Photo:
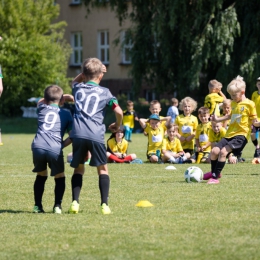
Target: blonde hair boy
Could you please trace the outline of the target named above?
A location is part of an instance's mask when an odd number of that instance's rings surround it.
[[[247,143],[248,137],[248,133],[250,133],[251,124],[257,127],[260,127],[260,122],[257,121],[256,111],[254,102],[246,98],[245,93],[246,85],[242,77],[238,76],[228,84],[227,90],[231,97],[232,101],[231,105],[232,109],[231,114],[221,117],[214,115],[211,119],[215,122],[219,122],[231,119],[229,127],[224,138],[212,149],[211,154],[211,170],[213,178],[208,181],[208,184],[218,184],[219,180],[218,179],[225,165],[226,159],[227,154],[232,153],[236,156],[240,154]]]

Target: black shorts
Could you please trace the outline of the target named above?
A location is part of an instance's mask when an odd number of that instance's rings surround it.
[[[253,124],[251,128],[252,128],[252,133],[255,133],[260,132],[260,127],[255,127]]]
[[[194,149],[184,149],[183,151],[186,153],[190,153],[190,155],[193,155],[194,151]]]
[[[33,148],[32,150],[33,154],[33,158],[34,168],[32,171],[33,172],[41,172],[47,169],[47,163],[51,171],[51,176],[54,176],[60,173],[63,173],[64,171],[64,159],[62,150],[60,154],[56,154],[50,151],[42,149],[37,148]]]
[[[232,153],[236,156],[240,155],[242,151],[246,145],[247,144],[247,140],[245,136],[240,135],[229,138],[223,138],[217,143],[216,147],[220,148],[220,150],[227,145],[232,149]]]
[[[84,164],[88,150],[91,154],[90,166],[95,166],[106,165],[107,163],[106,148],[104,144],[90,140],[79,138],[73,138],[72,142],[73,148],[73,158],[70,165],[71,167],[76,168],[80,165],[78,164]]]

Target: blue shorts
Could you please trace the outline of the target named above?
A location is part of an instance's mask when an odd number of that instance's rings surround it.
[[[73,138],[72,142],[73,148],[73,158],[70,165],[71,167],[76,168],[80,165],[78,164],[84,164],[86,156],[88,151],[91,153],[91,157],[89,165],[98,167],[96,166],[106,165],[107,163],[106,149],[105,144],[97,142],[90,140],[79,138]]]
[[[47,169],[47,164],[51,170],[51,176],[54,176],[60,173],[63,173],[64,171],[64,159],[62,150],[60,154],[57,154],[50,151],[38,148],[33,148],[32,150],[33,154],[33,158],[34,168],[32,171],[33,172],[41,172]]]

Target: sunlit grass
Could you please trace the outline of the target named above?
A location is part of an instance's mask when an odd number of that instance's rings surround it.
[[[0,259],[233,259],[260,259],[260,253],[258,249],[260,245],[259,169],[260,165],[252,165],[251,161],[254,151],[251,142],[247,145],[243,154],[247,162],[234,165],[226,165],[219,185],[208,185],[204,182],[197,184],[187,184],[184,180],[184,171],[189,165],[176,165],[177,171],[165,170],[166,165],[161,165],[146,163],[142,165],[120,164],[109,164],[111,183],[110,198],[109,202],[113,215],[102,216],[100,212],[100,199],[96,169],[88,166],[83,179],[83,186],[80,198],[80,212],[76,215],[68,215],[67,211],[71,202],[71,189],[70,184],[72,169],[66,163],[66,190],[63,202],[63,215],[56,215],[52,214],[54,181],[50,176],[47,181],[43,201],[46,214],[35,214],[31,213],[33,206],[33,183],[36,175],[30,171],[33,167],[30,147],[34,134],[7,134],[1,133],[4,144],[0,149],[0,223],[1,227],[0,248]],[[146,150],[147,138],[140,134],[135,134],[129,148],[129,152],[134,152],[146,162]],[[140,200],[148,200],[155,206],[150,208],[138,208],[134,205]],[[210,165],[198,165],[205,172],[210,170]],[[67,147],[64,151],[65,157],[71,151],[71,147]]]

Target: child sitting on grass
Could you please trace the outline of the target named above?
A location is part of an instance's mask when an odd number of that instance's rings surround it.
[[[114,162],[118,163],[122,163],[131,162],[136,159],[136,154],[131,154],[127,155],[128,143],[124,138],[125,134],[124,128],[121,126],[119,130],[111,135],[107,142],[107,153],[108,163]]]
[[[167,124],[170,122],[171,118],[170,116],[164,117],[159,115],[159,114],[161,111],[161,105],[159,101],[158,100],[154,100],[150,102],[150,105],[149,110],[151,113],[152,114],[158,115],[160,119],[161,123],[161,125],[164,129],[165,132],[167,129]],[[138,120],[143,129],[143,126],[141,125],[148,124],[149,124],[149,119],[147,119],[142,118]],[[144,135],[147,135],[146,131],[144,131]]]
[[[175,124],[178,125],[178,132],[177,137],[180,139],[184,152],[192,155],[194,152],[194,142],[195,132],[198,125],[198,121],[197,117],[192,115],[192,112],[196,110],[197,106],[197,102],[193,99],[189,97],[185,97],[187,98],[182,99],[180,103],[179,108],[181,110],[183,110],[183,114],[180,115],[176,117]]]
[[[165,162],[172,163],[184,163],[187,159],[191,158],[189,153],[184,153],[184,152],[179,139],[176,136],[178,132],[178,126],[174,124],[171,124],[167,126],[167,135],[168,136],[163,139],[162,148],[162,159],[165,164]]]
[[[151,163],[161,163],[161,149],[165,131],[161,124],[160,117],[156,114],[152,114],[149,118],[149,123],[144,122],[140,121],[141,126],[147,134],[148,138],[147,158],[148,158]]]
[[[196,150],[197,150],[195,154],[196,159],[196,163],[209,163],[210,161],[209,156],[211,149],[211,145],[209,139],[209,132],[211,128],[211,124],[209,121],[210,114],[209,113],[209,109],[206,107],[201,107],[198,111],[198,116],[201,122],[198,126],[196,130],[195,138],[196,144]]]

